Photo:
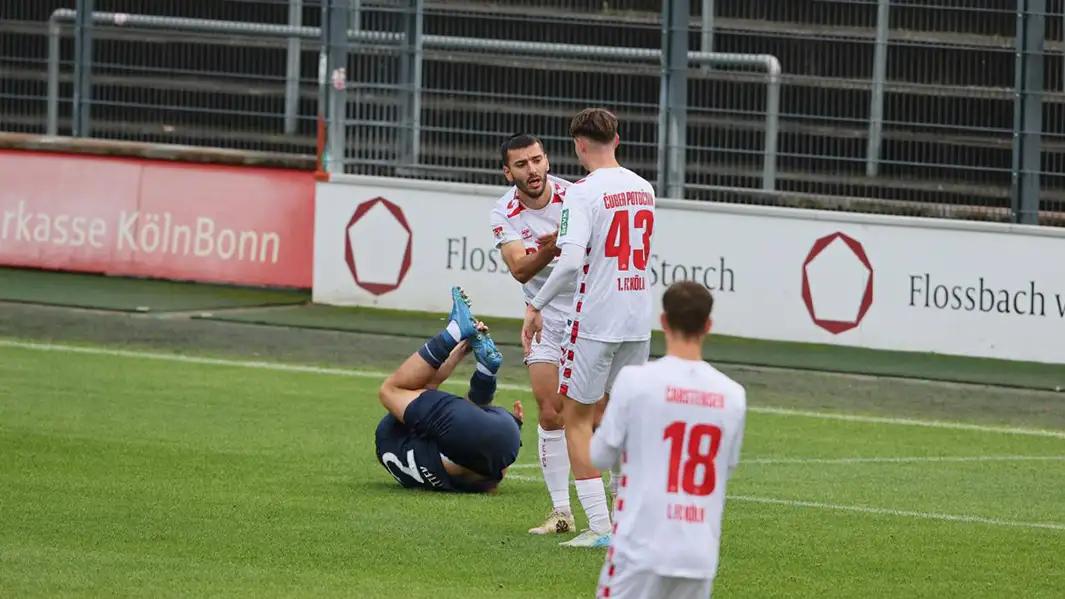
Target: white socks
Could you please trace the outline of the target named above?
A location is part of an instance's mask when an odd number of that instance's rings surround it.
[[[611,532],[611,524],[604,485],[601,477],[575,480],[578,497],[589,522],[589,527],[594,533],[605,534]]]
[[[461,333],[459,325],[457,322],[452,320],[448,324],[446,328],[447,331],[457,344],[461,339]]]
[[[571,515],[569,484],[570,472],[570,463],[566,439],[564,430],[547,431],[538,426],[538,444],[540,463],[544,478],[555,510]]]

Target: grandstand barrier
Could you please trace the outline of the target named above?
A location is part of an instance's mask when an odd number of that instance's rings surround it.
[[[272,287],[310,288],[313,251],[314,158],[217,149],[4,134],[0,136],[0,242],[0,265],[189,281]]]
[[[697,280],[715,292],[714,329],[721,334],[750,338],[1065,364],[1065,349],[1060,332],[1065,324],[1065,263],[1040,257],[1065,255],[1065,231],[1055,228],[659,199],[645,283],[653,289],[658,307],[662,290],[676,279]],[[510,276],[493,241],[487,217],[493,204],[506,190],[499,187],[366,176],[346,175],[316,184],[313,302],[447,313],[451,285],[462,285],[472,296],[478,317],[521,317],[524,309],[521,287]],[[639,280],[629,279],[619,285],[640,285]]]

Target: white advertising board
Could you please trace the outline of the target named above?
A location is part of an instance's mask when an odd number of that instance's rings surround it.
[[[1065,364],[1065,232],[1044,228],[705,203],[659,199],[647,278],[657,297],[675,280],[690,279],[704,283],[715,295],[714,332],[741,337]],[[339,177],[317,186],[313,299],[318,303],[447,313],[450,286],[461,285],[470,293],[478,317],[522,317],[524,306],[519,283],[512,278],[494,247],[488,212],[505,188],[374,177]]]

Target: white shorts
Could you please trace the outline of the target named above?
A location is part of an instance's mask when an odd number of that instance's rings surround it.
[[[610,392],[620,369],[626,366],[644,364],[649,360],[650,341],[604,342],[572,337],[564,339],[562,346],[559,393],[585,405],[594,404],[603,398],[604,394]]]
[[[540,343],[533,338],[529,355],[525,357],[524,362],[527,366],[534,363],[550,363],[556,366],[560,364],[561,356],[561,345],[565,326],[564,321],[560,320],[544,318]]]
[[[614,599],[707,599],[711,596],[712,580],[660,576],[652,571],[627,568],[607,560],[601,571],[596,597]]]

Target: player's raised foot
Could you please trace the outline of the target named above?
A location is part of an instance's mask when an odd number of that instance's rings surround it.
[[[592,548],[607,548],[610,543],[611,537],[610,533],[601,533],[595,532],[587,528],[578,536],[568,541],[560,543],[560,546],[567,547]]]
[[[529,534],[539,535],[562,534],[571,532],[575,530],[575,523],[572,514],[568,514],[558,510],[554,510],[548,516],[544,523],[537,527],[529,529]]]
[[[496,347],[493,340],[487,332],[478,331],[471,340],[470,344],[477,362],[489,370],[492,375],[497,373],[503,362],[503,357]]]
[[[459,340],[467,339],[473,337],[479,333],[476,324],[477,322],[471,311],[471,303],[469,298],[461,287],[455,286],[451,291],[453,301],[453,305],[450,317],[450,321],[456,323],[459,329],[460,336]]]

